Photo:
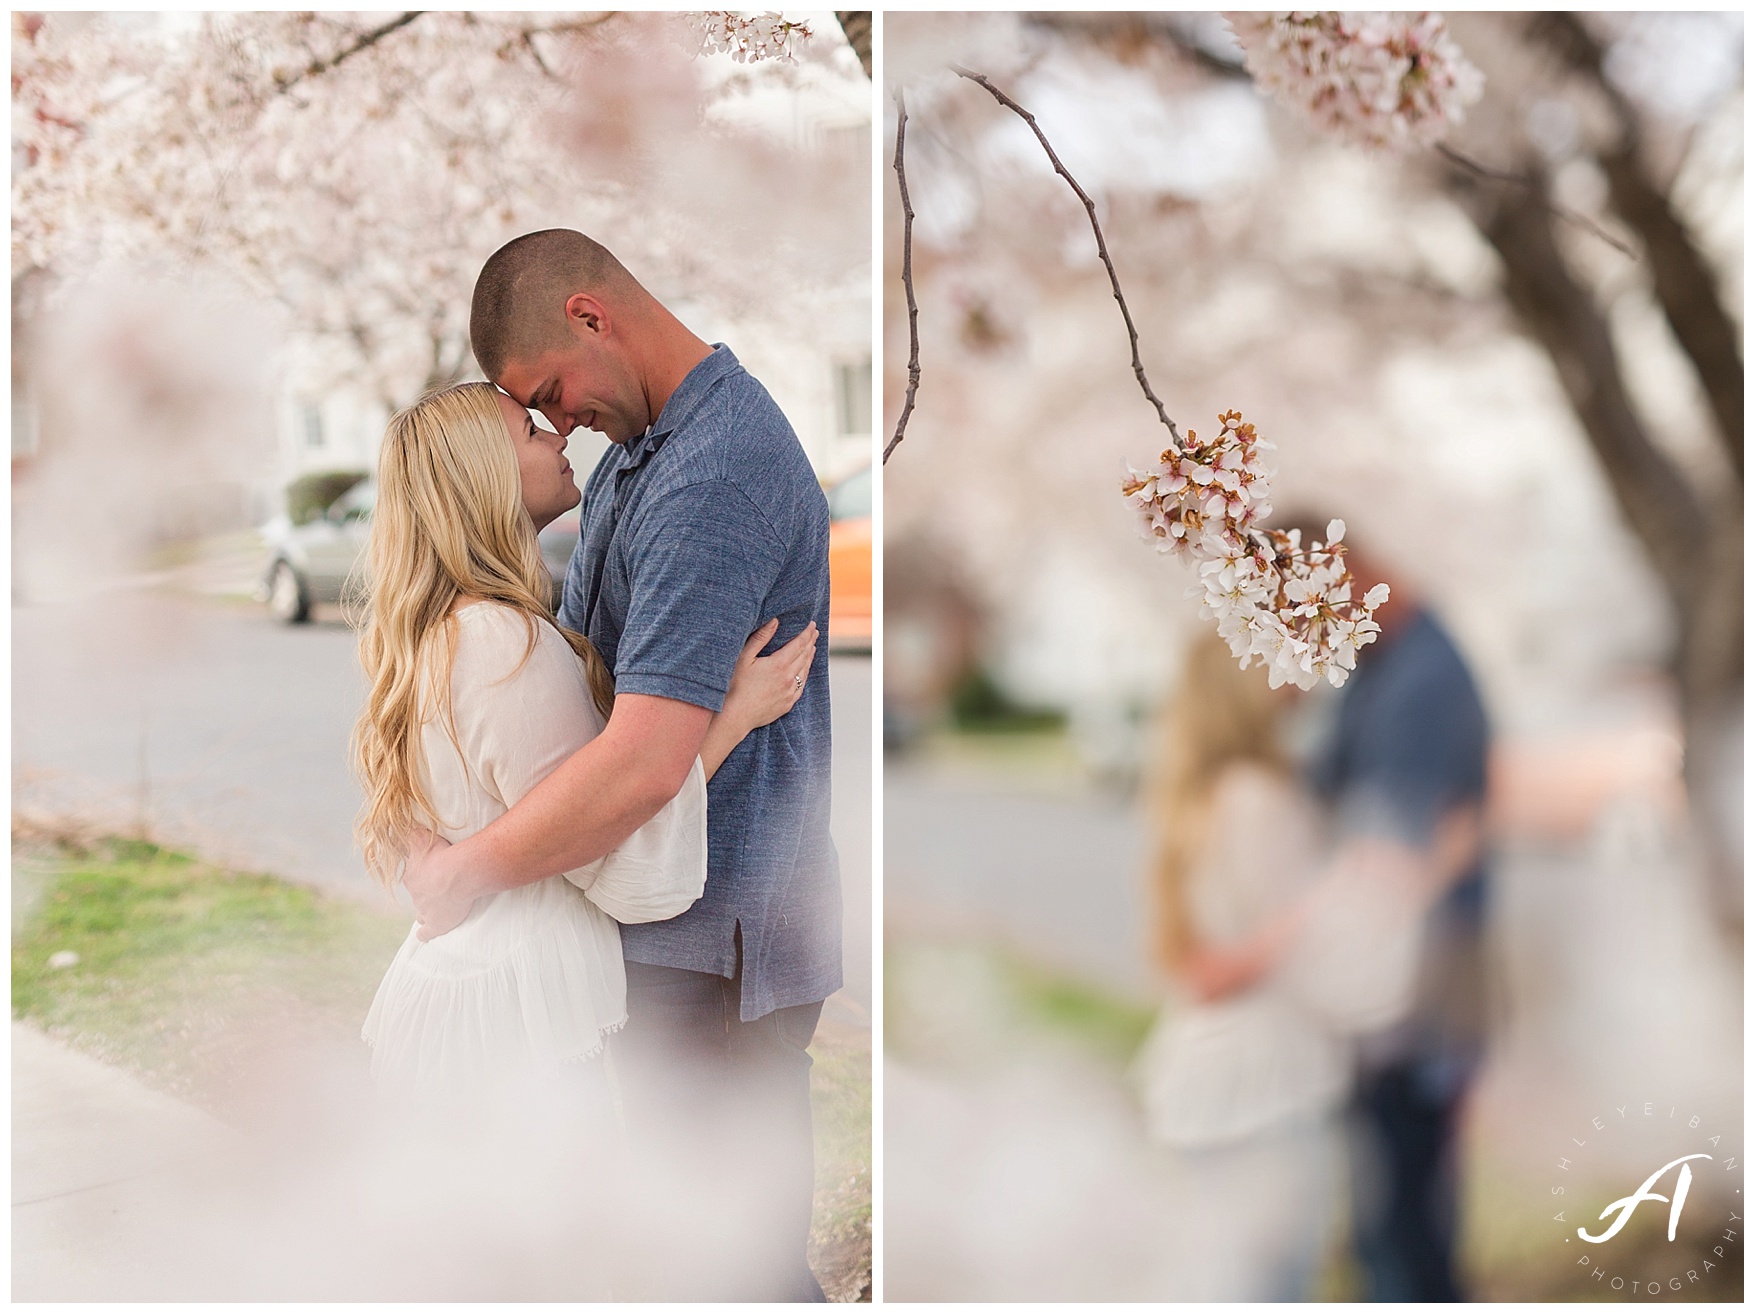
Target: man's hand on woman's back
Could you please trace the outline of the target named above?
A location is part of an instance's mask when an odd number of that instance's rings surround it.
[[[466,919],[474,902],[474,897],[459,898],[450,891],[450,864],[445,859],[452,846],[442,838],[423,828],[414,832],[402,879],[414,905],[419,927],[418,938],[425,942],[454,929]]]

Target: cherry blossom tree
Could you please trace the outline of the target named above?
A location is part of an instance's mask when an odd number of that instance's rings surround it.
[[[475,268],[492,249],[517,232],[556,223],[595,230],[636,269],[662,264],[695,300],[742,309],[757,303],[777,320],[859,264],[860,208],[834,164],[808,143],[783,140],[738,117],[739,106],[772,86],[860,77],[851,48],[796,18],[713,11],[693,14],[311,13],[210,14],[188,19],[119,15],[14,15],[13,278],[60,284],[117,258],[153,268],[214,268],[285,308],[293,329],[318,341],[328,375],[366,383],[390,405],[469,370],[466,311]],[[796,177],[823,179],[803,214],[788,217],[771,243],[738,249],[719,234],[746,240],[756,220],[726,212]],[[694,185],[683,207],[669,157],[687,154]],[[699,139],[681,149],[664,137]]]
[[[1742,695],[1742,364],[1738,329],[1726,308],[1709,261],[1667,194],[1663,116],[1639,105],[1626,84],[1631,40],[1618,51],[1624,70],[1618,79],[1609,45],[1628,33],[1623,19],[1554,13],[1475,20],[1466,29],[1506,77],[1490,90],[1480,118],[1456,134],[1461,146],[1426,169],[1434,184],[1455,196],[1500,258],[1504,296],[1528,335],[1544,348],[1602,467],[1625,522],[1643,546],[1665,587],[1679,624],[1675,662],[1690,750],[1685,760],[1697,798],[1710,798],[1732,748],[1724,730],[1740,723]],[[1665,449],[1629,387],[1625,349],[1617,346],[1605,295],[1635,279],[1662,308],[1672,341],[1695,375],[1722,458],[1717,478],[1702,479]],[[1312,19],[1233,19],[1250,69],[1260,79],[1256,41],[1272,44],[1263,66],[1298,71],[1268,83],[1304,87],[1303,109],[1322,130],[1385,139],[1372,130],[1395,95],[1377,70],[1365,77],[1356,110],[1312,88],[1348,81],[1340,60],[1306,57],[1299,41]],[[1403,97],[1409,121],[1445,128],[1461,121],[1461,102],[1482,97],[1479,76],[1449,72],[1462,57],[1454,44],[1426,29],[1424,43],[1440,70],[1417,79],[1430,101]],[[1562,170],[1605,182],[1599,205],[1603,222],[1626,234],[1633,263],[1614,262],[1563,229],[1569,212],[1555,201]],[[1369,21],[1345,31],[1347,16],[1333,16],[1331,42],[1381,61],[1395,42]],[[1421,134],[1411,129],[1389,139],[1417,143]]]
[[[1726,189],[1740,188],[1737,61],[1719,67],[1713,47],[1739,48],[1720,25],[1680,59],[1653,55],[1687,18],[1600,15],[1453,15],[1443,36],[1417,15],[1400,35],[1351,15],[1249,16],[1238,33],[1214,15],[901,16],[888,26],[885,68],[905,97],[910,207],[891,201],[889,415],[909,409],[936,447],[923,477],[890,462],[890,534],[930,525],[957,536],[978,577],[1019,593],[1017,543],[1067,543],[1056,552],[1089,555],[1114,527],[1081,490],[1148,443],[1135,429],[1149,417],[1126,381],[1127,355],[1087,224],[1024,131],[952,73],[953,64],[988,74],[1036,114],[1090,192],[1139,322],[1139,354],[1181,415],[1244,409],[1279,441],[1290,485],[1309,489],[1305,444],[1321,443],[1380,525],[1394,519],[1388,448],[1367,431],[1339,432],[1330,414],[1345,414],[1376,375],[1420,345],[1466,356],[1512,331],[1547,363],[1542,387],[1568,410],[1596,470],[1573,473],[1526,499],[1477,504],[1468,555],[1428,544],[1454,580],[1473,578],[1504,609],[1520,586],[1509,553],[1538,551],[1572,582],[1530,615],[1593,617],[1589,624],[1663,627],[1645,597],[1669,609],[1693,803],[1720,845],[1728,829],[1707,815],[1734,756],[1741,702],[1741,359],[1735,307],[1742,243]],[[1410,218],[1355,251],[1321,229],[1324,179],[1347,178],[1362,227],[1395,205]],[[1026,397],[990,416],[971,412],[1011,361],[1031,360],[1033,389],[1081,432],[1063,439],[1032,416]],[[918,211],[913,259],[922,347],[917,397],[904,388],[904,289],[894,282],[907,210]],[[1544,519],[1570,524],[1599,486],[1645,562],[1628,559],[1616,539],[1546,536]],[[1219,109],[1266,92],[1276,103],[1268,140],[1219,134]],[[1105,556],[1116,594],[1140,607],[1181,590]],[[1079,107],[1098,103],[1135,124],[1126,153],[1080,122]],[[1182,146],[1211,124],[1229,147],[1203,156]],[[1350,82],[1335,71],[1350,60],[1371,76]],[[1082,327],[1108,347],[1072,336],[1074,304]],[[933,508],[964,493],[954,515]]]

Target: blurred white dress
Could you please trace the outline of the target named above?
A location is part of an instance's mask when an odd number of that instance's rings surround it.
[[[1297,1300],[1306,1296],[1338,1220],[1344,1189],[1339,1115],[1351,1081],[1351,1034],[1377,1024],[1407,1004],[1417,952],[1416,920],[1381,897],[1381,887],[1343,872],[1323,872],[1323,833],[1315,807],[1293,780],[1256,765],[1228,766],[1215,784],[1208,832],[1186,890],[1193,934],[1202,942],[1220,946],[1240,941],[1300,901],[1309,913],[1285,961],[1252,987],[1211,1003],[1173,997],[1161,1012],[1134,1066],[1150,1135],[1166,1148],[1205,1212],[1231,1218],[1207,1252],[1197,1281],[1200,1299]]]
[[[382,1091],[451,1095],[589,1069],[585,1084],[601,1086],[600,1065],[583,1063],[601,1054],[605,1035],[624,1024],[626,988],[618,922],[656,921],[680,915],[702,894],[706,871],[706,793],[698,759],[680,793],[614,852],[585,867],[479,900],[462,926],[425,943],[412,930],[378,988],[362,1031],[372,1048],[372,1075]],[[426,783],[443,838],[456,843],[491,823],[603,728],[579,660],[555,628],[538,623],[533,648],[530,627],[520,613],[497,603],[477,603],[456,612],[457,640],[451,679],[452,718],[428,721],[420,730]]]

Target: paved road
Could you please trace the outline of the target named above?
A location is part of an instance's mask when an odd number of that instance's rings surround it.
[[[19,605],[12,610],[14,808],[86,819],[107,827],[150,826],[153,832],[214,858],[367,898],[372,888],[353,846],[350,829],[361,798],[346,765],[347,740],[363,691],[352,632],[334,618],[295,628],[276,625],[256,606],[203,600],[175,593],[125,591],[58,605]],[[848,994],[870,1006],[871,664],[869,657],[836,655],[830,664],[835,737],[833,834],[841,856],[846,917]]]
[[[1143,871],[1145,832],[1133,800],[1066,781],[1023,783],[891,760],[885,765],[885,918],[892,932],[929,935],[951,934],[1000,939],[1040,961],[1131,994],[1149,994],[1153,975],[1145,957]]]

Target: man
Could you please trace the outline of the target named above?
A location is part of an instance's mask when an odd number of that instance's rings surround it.
[[[427,935],[459,923],[475,898],[572,869],[613,849],[679,790],[724,694],[742,642],[771,616],[781,620],[772,648],[811,624],[828,627],[827,506],[802,447],[773,400],[724,345],[708,346],[665,309],[598,242],[566,229],[521,236],[492,255],[478,278],[471,311],[472,347],[485,374],[521,404],[541,412],[563,437],[582,425],[612,440],[585,488],[580,537],[564,587],[560,621],[590,638],[616,676],[616,703],[606,728],[498,821],[463,843],[416,857],[406,878]],[[675,1188],[660,1206],[679,1241],[640,1262],[641,1294],[701,1298],[823,1300],[805,1259],[813,1183],[807,1051],[824,999],[842,984],[837,860],[828,834],[830,746],[827,645],[820,647],[799,703],[781,720],[755,731],[724,761],[708,787],[708,880],[700,902],[670,922],[623,927],[629,1022],[611,1050],[635,1144]]]
[[[1483,1011],[1482,937],[1486,889],[1477,834],[1486,785],[1487,725],[1481,698],[1458,650],[1406,581],[1348,539],[1356,597],[1380,581],[1390,584],[1390,600],[1375,613],[1383,633],[1358,655],[1358,667],[1345,685],[1332,731],[1313,762],[1312,783],[1332,807],[1343,838],[1387,840],[1427,856],[1440,855],[1448,886],[1427,913],[1418,986],[1411,1014],[1387,1031],[1363,1038],[1350,1123],[1354,1145],[1354,1241],[1371,1301],[1454,1301],[1462,1299],[1453,1270],[1456,1193],[1456,1143],[1463,1101],[1482,1049]],[[1325,521],[1301,517],[1307,542]]]

